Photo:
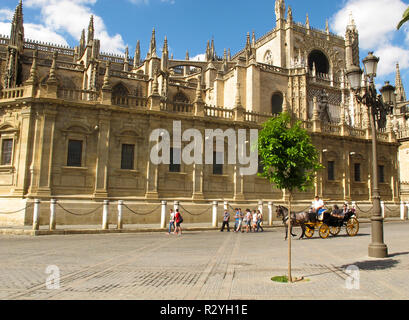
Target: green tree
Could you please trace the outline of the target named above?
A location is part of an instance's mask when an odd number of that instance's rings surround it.
[[[258,146],[260,158],[263,165],[263,172],[258,175],[268,179],[273,186],[281,190],[286,190],[289,196],[288,206],[291,213],[291,203],[293,198],[293,194],[296,190],[305,191],[313,186],[316,174],[318,170],[323,168],[319,161],[319,156],[318,152],[312,143],[310,137],[305,129],[303,129],[301,121],[294,122],[288,113],[283,113],[279,117],[271,119],[264,124],[262,130],[259,134]],[[289,228],[288,253],[288,278],[291,283],[293,280],[291,274],[291,219],[289,219],[288,228]]]
[[[409,22],[409,6],[405,11],[402,17],[402,19],[399,23],[397,27],[398,31],[402,26],[402,25],[406,23],[408,20]]]

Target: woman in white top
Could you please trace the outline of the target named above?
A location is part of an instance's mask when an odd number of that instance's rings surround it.
[[[245,216],[246,222],[246,233],[251,232],[251,225],[252,215],[250,209],[247,209],[246,212],[246,218]]]
[[[253,232],[256,232],[257,224],[257,214],[256,210],[253,210],[252,220],[253,220],[252,222]]]

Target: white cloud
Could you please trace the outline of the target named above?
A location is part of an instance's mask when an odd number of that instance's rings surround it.
[[[11,21],[13,17],[14,12],[12,10],[5,8],[1,9],[0,10],[0,21]]]
[[[393,74],[395,70],[396,63],[399,62],[401,69],[409,68],[409,56],[408,45],[401,41],[396,41],[398,34],[396,27],[408,5],[400,0],[346,0],[344,6],[331,18],[332,27],[337,34],[344,36],[349,20],[351,12],[356,24],[359,34],[359,39],[362,59],[366,55],[368,51],[375,51],[375,55],[380,56],[380,61],[378,69],[378,76],[383,77]],[[409,31],[408,26],[404,26],[403,31],[406,35],[407,42],[409,43]]]
[[[87,29],[90,17],[93,14],[91,6],[95,4],[98,0],[26,0],[24,4],[30,8],[39,9],[41,13],[41,20],[44,25],[38,25],[38,28],[51,31],[46,36],[52,39],[56,39],[55,34],[67,33],[72,37],[79,40],[83,28]],[[126,46],[121,35],[117,34],[113,36],[109,34],[102,18],[94,14],[95,39],[96,38],[101,40],[101,50],[118,54],[123,53]]]
[[[206,55],[204,54],[199,54],[195,56],[190,59],[192,61],[205,61],[205,59]]]
[[[357,26],[359,32],[361,48],[366,49],[372,48],[386,41],[387,42],[391,41],[396,31],[396,26],[401,19],[404,11],[407,7],[407,4],[400,0],[348,0],[343,8],[338,11],[332,18],[332,22],[335,32],[341,35],[345,34],[346,27],[349,21],[349,15],[352,14]]]

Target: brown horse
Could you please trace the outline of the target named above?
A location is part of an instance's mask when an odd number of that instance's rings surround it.
[[[307,212],[302,212],[298,213],[292,212],[291,215],[291,226],[290,230],[291,236],[296,236],[296,235],[292,233],[292,230],[293,226],[300,226],[302,230],[302,233],[299,239],[301,239],[304,237],[306,228],[306,223],[310,222],[310,214]],[[283,223],[286,227],[286,231],[285,240],[287,240],[288,236],[288,225],[289,221],[288,216],[288,208],[281,206],[277,206],[277,211],[276,209],[277,217],[278,218],[282,218]]]

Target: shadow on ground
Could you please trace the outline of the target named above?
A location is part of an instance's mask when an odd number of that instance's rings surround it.
[[[357,262],[346,265],[344,265],[339,268],[344,269],[345,269],[352,265],[358,266],[357,267],[361,270],[369,271],[384,270],[391,269],[395,267],[395,266],[399,264],[399,261],[392,259],[384,259],[380,260],[370,260]]]

